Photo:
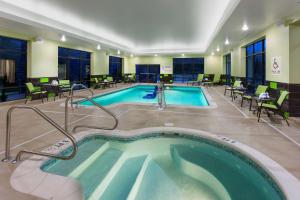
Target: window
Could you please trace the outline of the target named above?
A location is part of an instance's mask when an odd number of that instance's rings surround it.
[[[78,50],[59,47],[58,52],[58,77],[60,80],[67,79],[71,81],[73,83],[81,83],[87,86],[89,86],[90,74],[90,62],[91,54],[88,52]]]
[[[5,37],[0,36],[0,102],[13,100],[20,99],[24,98],[26,93],[25,84],[27,77],[27,41],[23,40]]]
[[[140,64],[136,65],[136,79],[138,82],[149,83],[157,83],[159,81],[160,77],[160,65],[138,65]]]
[[[250,88],[250,89],[255,90],[256,86],[261,84],[265,84],[265,69],[265,47],[266,47],[265,43],[265,39],[264,39],[251,44],[246,46],[246,76],[247,82]]]
[[[189,81],[196,80],[198,76],[198,74],[204,74],[204,58],[174,58],[173,61],[174,81],[177,82],[185,82]]]
[[[119,81],[122,80],[122,66],[123,60],[122,58],[110,56],[109,59],[109,75],[113,77],[115,81]]]
[[[231,84],[231,54],[228,54],[224,56],[225,65],[226,69],[226,80],[227,84]]]

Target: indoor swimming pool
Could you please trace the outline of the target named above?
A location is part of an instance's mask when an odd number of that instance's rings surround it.
[[[150,96],[150,98],[146,98],[147,95],[151,95],[155,90],[155,85],[139,85],[114,92],[96,97],[93,100],[103,106],[114,105],[112,104],[128,103],[151,104],[157,104],[158,100],[157,101],[158,96],[156,95]],[[209,104],[201,88],[197,87],[170,86],[165,88],[164,92],[165,96],[165,100],[167,105],[188,106],[201,107],[208,106]],[[84,101],[79,104],[82,105],[92,105],[90,102]]]
[[[279,200],[286,199],[278,186],[264,169],[243,154],[234,149],[220,143],[208,139],[184,135],[174,135],[152,134],[152,135],[127,138],[108,137],[97,135],[88,136],[78,143],[79,149],[78,153],[74,159],[66,161],[52,159],[45,162],[41,168],[44,172],[51,173],[56,175],[70,177],[78,181],[83,189],[84,199],[103,199],[112,200],[131,199],[154,200],[160,199],[169,200],[184,199],[191,200],[195,199],[216,200]],[[61,153],[68,154],[71,150],[70,148]]]

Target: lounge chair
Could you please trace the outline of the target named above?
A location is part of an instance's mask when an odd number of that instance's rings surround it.
[[[59,96],[61,99],[61,95],[65,93],[63,92],[69,92],[69,96],[71,92],[71,85],[69,80],[59,80]]]
[[[269,111],[271,111],[275,113],[273,114],[277,114],[281,115],[288,125],[289,127],[289,123],[288,121],[286,116],[285,118],[284,111],[283,112],[282,107],[285,101],[287,100],[289,93],[288,91],[282,91],[280,96],[279,97],[276,102],[272,102],[264,103],[265,102],[258,103],[258,114],[257,112],[258,118],[258,122],[260,121],[261,113],[263,109],[267,111],[269,117]]]
[[[244,93],[242,95],[241,107],[243,107],[243,104],[244,100],[248,100],[246,101],[250,102],[249,110],[250,112],[252,108],[253,98],[255,97],[259,97],[262,93],[266,93],[268,89],[268,86],[260,85],[259,85],[256,90],[254,94],[253,95]]]
[[[213,80],[213,81],[204,82],[203,84],[206,85],[216,85],[220,84],[221,75],[219,74],[215,74]]]
[[[93,88],[96,89],[102,87],[100,88],[104,88],[106,84],[101,81],[100,82],[98,78],[93,78],[91,79],[93,82]]]
[[[235,81],[233,85],[231,86],[227,86],[226,84],[225,89],[224,95],[226,95],[226,92],[229,91],[231,92],[231,96],[233,97],[233,91],[240,87],[241,87],[242,81]]]
[[[187,85],[192,84],[192,86],[198,84],[199,85],[203,82],[204,76],[204,74],[198,74],[197,81],[191,81],[187,82]]]
[[[109,84],[112,85],[117,86],[117,82],[112,79],[114,78],[110,76],[109,75],[106,79]]]
[[[44,103],[44,99],[43,99],[45,94],[47,94],[47,91],[43,91],[39,88],[41,87],[34,87],[34,85],[31,82],[25,83],[26,87],[28,91],[28,94],[26,98],[25,105],[27,102],[29,98],[31,102],[33,97],[34,96],[36,95],[40,97],[38,98],[41,98],[43,103]]]

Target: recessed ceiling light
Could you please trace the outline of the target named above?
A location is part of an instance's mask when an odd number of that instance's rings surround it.
[[[157,54],[153,55],[156,57],[159,55]]]
[[[134,57],[133,53],[132,55],[131,53],[130,57]]]
[[[218,52],[220,52],[220,48],[219,47],[215,50]]]
[[[120,55],[120,50],[119,51],[118,49],[117,54]]]
[[[216,54],[213,52],[210,54],[213,56]]]
[[[101,45],[99,43],[97,46],[97,50],[101,50]]]
[[[186,54],[182,54],[182,57],[186,56],[184,55]]]
[[[226,39],[225,44],[225,45],[229,45],[229,39]]]
[[[249,29],[248,25],[246,24],[244,24],[242,28],[243,31],[248,31]]]
[[[67,41],[66,40],[66,36],[64,35],[62,35],[60,40],[63,42]]]

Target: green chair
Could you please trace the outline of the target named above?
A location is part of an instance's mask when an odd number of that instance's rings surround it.
[[[254,94],[255,95],[251,95],[244,93],[242,96],[241,107],[243,107],[243,103],[245,99],[246,100],[249,102],[250,102],[249,111],[251,111],[252,107],[253,99],[254,97],[258,97],[262,94],[267,92],[268,88],[268,86],[263,85],[259,85],[256,90]]]
[[[242,81],[235,81],[233,85],[231,86],[225,86],[225,90],[224,95],[226,95],[226,92],[229,91],[231,92],[231,96],[233,97],[233,91],[237,88],[241,87]]]
[[[48,91],[43,91],[39,88],[41,87],[34,87],[34,85],[30,82],[26,83],[25,83],[28,93],[27,97],[26,98],[25,105],[27,102],[29,98],[32,101],[33,96],[35,95],[39,96],[40,99],[41,97],[43,104],[44,102],[44,94],[48,93],[46,92]]]
[[[268,117],[269,115],[269,111],[273,111],[275,115],[276,113],[280,115],[281,115],[288,125],[289,127],[289,123],[288,121],[286,116],[285,118],[284,111],[282,109],[284,102],[287,100],[289,93],[288,91],[282,91],[279,97],[276,102],[270,102],[266,103],[262,102],[258,104],[258,114],[257,112],[258,118],[258,123],[260,120],[262,110],[266,110],[268,113]]]
[[[204,82],[205,85],[216,85],[220,84],[221,78],[221,74],[215,74],[213,80],[208,82]]]
[[[105,79],[109,82],[110,85],[118,86],[117,85],[116,81],[114,81],[113,77],[109,76]]]
[[[204,74],[198,74],[197,81],[191,81],[187,82],[187,84],[188,86],[190,82],[192,85],[196,85],[196,84],[200,85],[203,81],[204,77]]]
[[[61,95],[65,93],[63,92],[69,92],[69,96],[71,93],[71,85],[70,80],[59,80],[59,96],[61,99]]]

